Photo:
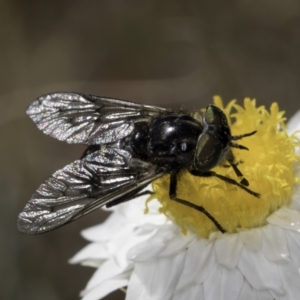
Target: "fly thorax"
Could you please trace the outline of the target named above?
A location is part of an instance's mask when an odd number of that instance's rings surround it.
[[[163,116],[154,120],[150,127],[149,136],[148,152],[152,162],[156,164],[172,168],[177,167],[182,168],[186,168],[192,163],[198,138],[202,131],[202,125],[188,115],[173,114],[171,115]]]

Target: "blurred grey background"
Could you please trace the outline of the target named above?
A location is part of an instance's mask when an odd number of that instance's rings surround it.
[[[56,170],[80,157],[85,147],[68,145],[46,136],[39,132],[25,114],[25,110],[32,100],[42,94],[55,91],[75,91],[120,98],[156,105],[178,108],[183,104],[188,108],[204,107],[211,102],[212,96],[218,94],[226,101],[236,98],[241,102],[245,96],[255,97],[260,105],[268,105],[273,101],[278,101],[289,117],[300,108],[300,2],[296,0],[247,0],[241,1],[203,0],[152,0],[142,1],[138,0],[42,1],[0,0],[0,122],[1,151],[0,188],[0,299],[19,300],[62,300],[78,299],[78,295],[94,272],[92,268],[70,265],[66,262],[87,243],[80,236],[81,230],[101,222],[106,215],[100,211],[51,233],[39,236],[24,236],[16,230],[16,217],[37,187]],[[124,299],[122,292],[116,292],[106,299]]]

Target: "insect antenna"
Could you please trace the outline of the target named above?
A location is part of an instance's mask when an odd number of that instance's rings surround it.
[[[234,143],[230,142],[230,146],[236,148],[243,150],[250,150],[248,148],[242,145],[241,145]]]
[[[238,140],[243,138],[246,137],[254,135],[257,131],[254,131],[252,132],[240,135],[235,136],[231,136],[231,140]]]

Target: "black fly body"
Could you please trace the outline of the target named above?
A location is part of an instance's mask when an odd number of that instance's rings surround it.
[[[34,101],[26,112],[40,130],[54,138],[72,144],[86,144],[88,147],[80,160],[77,160],[56,172],[38,188],[19,215],[17,224],[20,231],[27,234],[37,234],[46,232],[76,220],[102,206],[110,207],[122,203],[150,192],[142,190],[152,181],[166,174],[170,174],[169,196],[172,200],[197,210],[206,215],[222,233],[226,231],[204,207],[199,206],[177,197],[177,183],[178,175],[183,169],[195,176],[206,177],[216,177],[230,184],[235,185],[254,196],[259,198],[259,194],[247,188],[249,184],[238,168],[231,149],[236,148],[244,150],[248,148],[233,142],[252,135],[256,131],[238,136],[232,136],[224,111],[213,105],[209,105],[202,119],[192,113],[178,112],[168,109],[120,100],[90,95],[73,93],[55,93],[42,96]],[[218,174],[210,169],[221,164],[226,164],[232,167],[240,181]]]

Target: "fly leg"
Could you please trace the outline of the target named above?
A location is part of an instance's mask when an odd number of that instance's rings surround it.
[[[243,177],[243,176],[242,172],[238,169],[237,164],[234,163],[228,160],[229,163],[233,169],[235,173],[238,177]],[[245,186],[249,186],[249,183],[247,179],[246,178],[242,178],[241,182],[240,180],[240,184],[241,184]]]
[[[218,229],[220,231],[223,233],[227,232],[226,231],[215,219],[210,213],[206,211],[206,210],[203,206],[199,206],[185,200],[178,198],[177,197],[177,174],[179,174],[175,171],[172,171],[170,175],[170,180],[169,195],[170,199],[176,202],[192,208],[200,212],[201,212],[209,218],[215,225]]]
[[[249,133],[244,134],[235,136],[231,136],[231,140],[237,140],[241,139],[245,137],[248,137],[253,135],[258,131],[254,130],[256,131],[253,131]]]
[[[238,165],[244,163],[244,161],[240,160],[236,162],[235,163],[237,167]],[[222,164],[222,167],[226,168],[230,168],[232,166],[227,164]]]
[[[231,150],[230,150],[226,156],[226,160],[228,161],[230,165],[233,169],[235,173],[238,177],[242,178],[240,182],[240,184],[244,185],[245,186],[249,186],[249,183],[247,179],[242,177],[244,176],[243,175],[241,171],[237,167],[239,163],[235,161],[235,158]]]
[[[253,191],[244,186],[243,184],[239,183],[233,179],[230,178],[216,173],[217,172],[209,171],[205,172],[201,172],[197,170],[190,170],[190,173],[195,176],[204,177],[216,177],[230,184],[237,186],[252,195],[258,198],[260,197],[260,194]]]
[[[252,132],[236,136],[231,136],[231,141],[236,140],[243,139],[241,138],[248,137],[253,135],[258,131],[254,131]],[[243,150],[249,150],[248,148],[242,145],[241,145],[234,143],[230,142],[230,146],[236,148]]]

